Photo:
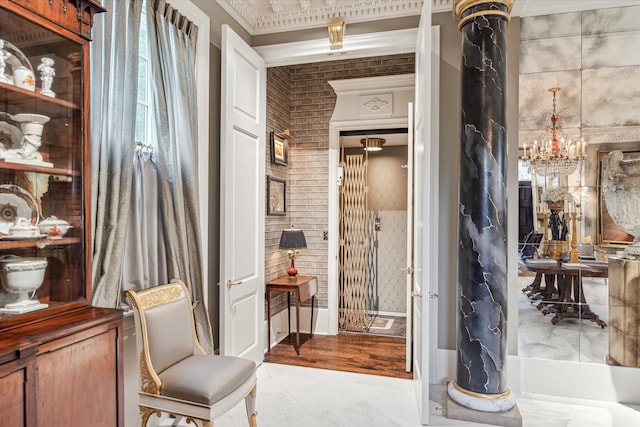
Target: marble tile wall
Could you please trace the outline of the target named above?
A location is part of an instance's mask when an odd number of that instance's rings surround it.
[[[626,7],[525,18],[521,20],[520,83],[520,145],[536,135],[541,135],[547,125],[552,107],[552,98],[547,89],[554,86],[563,88],[558,94],[557,108],[560,113],[560,123],[569,135],[578,134],[582,126],[582,134],[593,143],[637,140],[637,128],[640,124],[638,109],[640,102],[640,44],[640,6]],[[608,136],[607,128],[617,128]],[[628,135],[620,131],[619,127],[626,128]]]
[[[519,89],[519,146],[545,134],[545,128],[549,125],[552,108],[552,95],[547,89],[556,86],[562,89],[557,95],[557,109],[560,125],[568,136],[573,138],[582,134],[589,143],[582,184],[570,184],[575,177],[568,179],[569,185],[586,185],[583,202],[583,234],[592,235],[595,243],[599,243],[596,224],[598,173],[598,150],[640,147],[640,22],[640,6],[635,6],[533,17],[521,19],[521,37]],[[601,329],[590,322],[571,325],[575,343],[564,348],[574,352],[577,360],[603,364],[611,327]],[[521,323],[518,336],[529,341],[524,345],[520,341],[519,352],[526,356],[530,350],[538,351],[549,343],[549,337],[536,337],[536,333],[546,332],[558,335],[562,328],[538,328],[535,333],[525,330]],[[606,285],[596,287],[590,295],[592,307],[606,318],[611,305],[609,301],[595,298],[595,290],[606,289]],[[527,357],[547,357],[555,359],[573,360],[566,355],[553,354],[543,355],[536,353]],[[520,310],[521,322],[526,319],[527,312]]]

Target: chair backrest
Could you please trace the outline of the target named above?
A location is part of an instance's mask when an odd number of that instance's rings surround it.
[[[197,339],[190,297],[187,287],[182,281],[175,280],[168,284],[161,285],[136,292],[128,290],[123,293],[132,302],[138,334],[138,351],[140,355],[141,383],[143,391],[159,394],[161,390],[161,382],[158,376],[166,369],[178,362],[195,354],[205,354]]]
[[[537,250],[541,242],[543,235],[542,233],[537,233],[533,231],[526,235],[520,251],[520,257],[524,259],[528,258],[532,258]]]

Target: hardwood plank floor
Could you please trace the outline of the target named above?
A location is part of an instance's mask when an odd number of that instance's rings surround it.
[[[296,354],[294,345],[295,341],[295,332],[274,347],[265,356],[265,362],[360,373],[411,379],[413,374],[405,372],[405,338],[355,333],[340,333],[335,336],[315,335],[310,339],[308,334],[300,334],[300,355]]]

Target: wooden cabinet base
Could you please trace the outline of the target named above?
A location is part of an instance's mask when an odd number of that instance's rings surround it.
[[[77,311],[3,332],[0,342],[0,413],[3,425],[34,427],[80,426],[113,427],[124,425],[123,403],[122,310],[95,308],[85,308]]]

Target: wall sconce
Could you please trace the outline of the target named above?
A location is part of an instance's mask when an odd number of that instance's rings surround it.
[[[344,20],[340,19],[336,19],[328,22],[328,29],[330,48],[332,50],[337,49],[341,49],[343,46],[343,40],[345,29],[345,24]]]
[[[287,271],[290,280],[296,280],[297,270],[294,264],[294,260],[298,254],[300,249],[307,249],[307,243],[303,231],[300,229],[296,229],[292,226],[290,229],[286,229],[282,231],[279,247],[281,249],[287,249],[287,252],[291,260],[291,264]]]

